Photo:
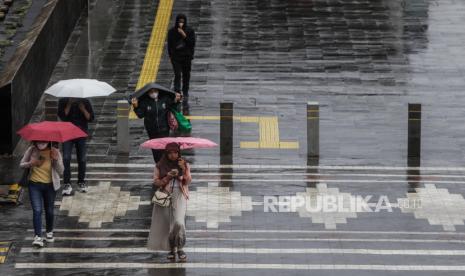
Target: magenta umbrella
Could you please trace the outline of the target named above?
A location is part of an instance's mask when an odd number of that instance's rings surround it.
[[[79,138],[87,137],[87,134],[79,128],[73,124],[69,122],[42,121],[44,122],[29,124],[20,129],[17,133],[24,139],[30,141],[45,141],[58,142],[62,143],[71,140]]]
[[[158,138],[149,140],[143,143],[140,147],[151,149],[165,149],[166,145],[170,143],[177,143],[180,147],[182,149],[205,148],[209,148],[217,146],[217,144],[207,139],[202,138],[188,137],[167,137],[165,138]]]

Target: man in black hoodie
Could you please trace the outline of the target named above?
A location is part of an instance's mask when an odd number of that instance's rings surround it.
[[[175,76],[174,81],[174,89],[177,93],[181,91],[181,76],[182,78],[183,108],[183,109],[188,110],[188,96],[191,66],[192,61],[194,54],[196,39],[194,30],[187,26],[187,17],[183,14],[178,14],[175,22],[175,26],[168,31],[168,52],[173,68]]]

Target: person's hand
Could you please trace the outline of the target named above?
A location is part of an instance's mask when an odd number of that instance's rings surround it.
[[[178,172],[179,173],[177,169],[175,169],[171,170],[168,174],[172,177],[174,177],[178,176]]]
[[[50,155],[51,159],[56,160],[58,160],[58,152],[56,150],[52,149]]]
[[[182,96],[181,95],[179,92],[176,92],[175,95],[175,101],[178,102],[180,101]]]
[[[178,161],[178,165],[182,170],[183,171],[187,170],[186,169],[186,161],[183,159],[179,159]]]
[[[32,164],[30,165],[34,167],[38,167],[42,166],[43,162],[42,160],[37,159],[33,159],[34,160],[31,160],[30,164]]]
[[[80,102],[78,106],[79,108],[82,112],[87,111],[85,107],[84,103]]]
[[[187,37],[187,36],[183,29],[178,27],[178,29],[177,29],[179,34],[181,34],[184,38]]]
[[[138,99],[135,97],[131,99],[131,103],[135,109],[136,108],[138,107]]]

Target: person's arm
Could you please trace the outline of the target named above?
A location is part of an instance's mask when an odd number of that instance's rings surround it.
[[[193,29],[189,28],[189,30],[187,34],[186,41],[187,46],[189,47],[192,53],[192,58],[194,55],[196,42],[196,38],[195,31]]]
[[[88,101],[84,101],[79,103],[78,107],[80,111],[84,116],[87,121],[89,121],[93,120],[93,111],[91,106],[89,102]]]
[[[178,94],[174,99],[170,96],[167,96],[165,99],[166,107],[167,105],[168,109],[175,109],[177,110],[178,105],[180,101],[181,95],[180,93],[176,92],[176,94]]]
[[[168,52],[169,57],[171,58],[173,52],[172,49],[174,45],[173,37],[173,33],[171,28],[168,32],[167,46]]]
[[[138,118],[144,118],[146,114],[145,115],[146,110],[146,106],[145,101],[138,101],[137,98],[133,98],[132,103],[133,109]]]
[[[168,175],[167,175],[164,177],[163,178],[161,177],[160,176],[159,170],[157,166],[155,166],[154,174],[153,179],[153,184],[158,187],[164,187],[169,184],[169,183],[173,178],[172,176]]]
[[[20,168],[26,169],[27,168],[31,168],[33,166],[31,158],[32,154],[33,146],[30,146],[26,151],[20,162]]]
[[[192,179],[192,178],[190,170],[190,166],[186,161],[185,164],[185,168],[183,168],[183,173],[184,171],[183,178],[183,184],[185,185],[189,185],[191,183]]]
[[[94,120],[95,116],[92,105],[88,99],[86,102],[86,109],[90,115],[90,119],[89,117],[88,121],[91,122]]]
[[[51,151],[52,153],[52,157],[51,155],[52,161],[52,163],[54,168],[60,175],[63,174],[64,170],[64,168],[62,156],[59,150],[53,147],[52,147]]]
[[[69,99],[64,98],[62,99],[60,99],[58,103],[58,109],[57,114],[61,121],[66,121],[68,118],[67,114],[69,113],[69,109],[68,107],[68,112],[65,112],[66,106],[67,108],[68,100]]]

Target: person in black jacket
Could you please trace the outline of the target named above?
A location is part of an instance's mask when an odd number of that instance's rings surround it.
[[[139,118],[144,118],[144,123],[149,139],[168,137],[170,129],[168,121],[168,113],[171,108],[177,109],[177,105],[181,98],[180,93],[176,93],[175,98],[162,94],[161,95],[157,89],[152,89],[138,99],[133,97],[131,101],[134,111]],[[156,164],[159,161],[163,153],[163,150],[152,150],[153,158]]]
[[[78,166],[78,190],[81,192],[87,192],[87,184],[85,183],[86,165],[86,144],[87,138],[84,137],[65,142],[63,144],[63,156],[64,172],[63,176],[64,180],[64,185],[62,195],[71,195],[72,191],[70,165],[73,146],[75,146]],[[92,106],[89,100],[85,99],[65,98],[59,99],[58,110],[58,117],[63,121],[72,123],[78,127],[86,133],[88,133],[88,123],[94,120],[94,114]]]
[[[175,26],[168,31],[168,52],[173,68],[175,76],[174,79],[174,89],[177,93],[181,91],[180,85],[182,76],[183,109],[188,109],[188,104],[190,75],[192,60],[194,58],[194,54],[196,39],[194,30],[187,25],[187,17],[183,14],[178,14],[175,22]]]

